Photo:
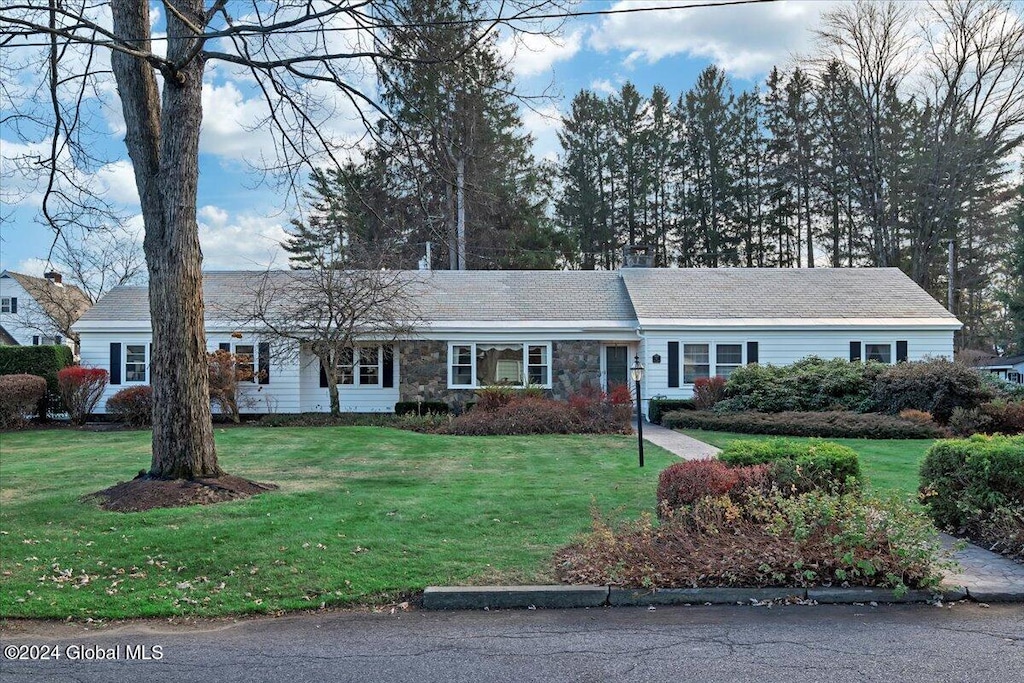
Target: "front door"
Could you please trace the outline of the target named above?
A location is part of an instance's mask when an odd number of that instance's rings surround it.
[[[620,346],[605,346],[606,383],[604,389],[608,393],[613,385],[628,385],[628,347],[624,345]]]

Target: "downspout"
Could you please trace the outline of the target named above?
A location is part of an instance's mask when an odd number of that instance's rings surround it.
[[[646,363],[644,363],[645,354],[644,337],[643,328],[638,325],[634,330],[637,335],[638,339],[637,355],[645,366],[645,370],[641,384],[641,409],[645,419],[648,418],[649,399],[648,382],[649,374],[646,370]]]

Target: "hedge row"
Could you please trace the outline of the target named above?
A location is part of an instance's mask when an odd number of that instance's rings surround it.
[[[720,413],[708,411],[676,411],[662,416],[662,425],[674,429],[694,429],[780,436],[795,436],[833,438],[919,439],[940,438],[946,434],[935,424],[909,420],[894,416],[870,413],[858,413],[846,411],[764,413],[760,412],[732,413]]]
[[[939,441],[930,448],[921,468],[921,494],[930,516],[940,528],[965,535],[987,546],[1024,560],[1024,436],[976,436],[969,439]]]
[[[728,444],[718,456],[718,460],[731,467],[746,467],[765,464],[771,466],[771,478],[781,491],[804,492],[815,490],[835,490],[842,491],[858,488],[861,477],[861,471],[857,453],[850,448],[836,443],[824,441],[797,442],[784,439],[769,439],[765,440],[739,440]]]
[[[74,364],[73,350],[64,345],[44,345],[40,346],[0,346],[0,375],[26,374],[41,377],[47,382],[47,393],[38,405],[38,416],[44,418],[50,413],[61,412],[61,401],[57,375],[60,370]]]
[[[649,400],[648,415],[648,420],[654,424],[662,424],[662,420],[664,415],[670,412],[686,410],[696,410],[696,402],[692,399],[679,399],[653,398]]]

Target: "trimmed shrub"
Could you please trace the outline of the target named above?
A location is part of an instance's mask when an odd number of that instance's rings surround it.
[[[726,380],[721,377],[700,378],[696,379],[694,385],[694,401],[695,405],[698,410],[709,410],[725,398],[725,394]]]
[[[934,420],[931,414],[925,411],[921,411],[912,409],[907,409],[900,411],[899,416],[902,419],[921,424],[929,425],[934,423]]]
[[[981,413],[989,418],[990,424],[988,428],[991,433],[999,433],[1007,435],[1024,434],[1024,400],[1018,401],[997,400],[984,404],[980,408]]]
[[[46,393],[47,387],[44,378],[28,374],[12,374],[0,376],[0,428],[7,429],[22,426],[25,416],[33,412]]]
[[[982,413],[980,408],[965,409],[961,407],[957,407],[953,411],[948,423],[949,430],[956,436],[967,437],[979,433],[987,433],[992,422],[990,417]]]
[[[449,414],[451,410],[449,405],[441,401],[400,401],[395,404],[394,413],[398,416],[410,415],[424,416],[432,414],[443,415]]]
[[[138,427],[151,425],[152,419],[152,388],[146,385],[123,388],[108,399],[106,405],[106,411],[117,420],[129,426]]]
[[[680,411],[666,414],[662,418],[662,425],[674,429],[696,429],[779,436],[795,436],[835,438],[914,439],[937,438],[948,436],[942,428],[931,422],[924,422],[886,415],[840,411],[816,412],[790,412],[768,413],[753,412],[737,413],[722,413],[702,411]]]
[[[651,515],[614,527],[595,515],[592,532],[555,555],[555,573],[559,580],[572,584],[612,584],[633,589],[729,586],[803,586],[832,585],[873,586],[893,588],[896,595],[909,588],[927,588],[938,585],[943,576],[943,555],[937,534],[927,518],[897,499],[881,501],[855,494],[837,495],[816,492],[792,497],[754,495],[740,502],[728,497],[706,497],[667,516],[657,525]]]
[[[858,487],[861,479],[859,460],[855,451],[843,445],[825,441],[798,442],[782,439],[740,440],[729,443],[717,457],[724,463],[733,467],[766,464],[771,465],[771,478],[783,492],[802,492],[816,489],[831,490],[845,490]]]
[[[474,410],[463,414],[452,420],[448,429],[448,433],[459,435],[517,435],[561,433],[559,434],[580,433],[584,431],[584,425],[578,416],[567,403],[539,397],[525,396],[508,403],[494,410],[482,410],[479,404]]]
[[[64,345],[46,345],[44,346],[0,346],[0,375],[27,374],[42,377],[46,381],[47,391],[38,404],[38,416],[44,420],[49,413],[61,412],[60,393],[56,375],[62,369],[74,364],[73,350]]]
[[[731,494],[742,499],[754,492],[761,494],[767,493],[772,487],[770,465],[757,465],[741,467],[730,467],[719,460],[707,459],[680,462],[670,466],[660,473],[657,493],[659,516],[663,517],[679,507],[692,504],[704,497]]]
[[[63,404],[66,408],[72,423],[79,425],[84,424],[89,415],[94,411],[107,385],[108,379],[108,371],[98,368],[87,368],[80,366],[71,366],[58,371],[58,386]]]
[[[976,530],[999,508],[1024,509],[1024,436],[987,436],[977,435],[967,439],[939,441],[930,448],[921,467],[921,494],[931,516],[939,527],[964,533]]]
[[[334,416],[329,413],[315,412],[293,414],[268,414],[260,417],[258,425],[262,427],[319,427],[342,426],[362,426],[399,427],[404,420],[391,413],[344,413]]]
[[[725,495],[737,485],[739,478],[735,470],[718,460],[707,459],[680,462],[670,466],[660,473],[657,494],[659,509],[674,509],[691,504],[703,497]]]
[[[731,374],[726,385],[726,393],[729,399],[721,408],[736,411],[752,410],[763,412],[848,410],[862,410],[869,399],[875,379],[886,366],[878,363],[851,363],[842,359],[825,360],[813,355],[789,365],[781,366],[756,364],[739,367]]]
[[[984,384],[979,373],[973,368],[943,359],[936,359],[922,362],[901,363],[886,367],[876,379],[871,397],[873,409],[883,413],[896,414],[903,410],[912,409],[929,412],[938,423],[947,425],[957,407],[968,411],[977,408],[994,396],[993,391]]]
[[[653,398],[649,400],[648,411],[648,420],[654,424],[662,424],[662,419],[665,414],[671,412],[687,410],[696,410],[696,406],[693,399],[679,399]]]

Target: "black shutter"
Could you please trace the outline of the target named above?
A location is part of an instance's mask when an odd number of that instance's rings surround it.
[[[55,336],[55,344],[58,345],[62,344],[62,338],[60,335],[56,335],[58,336]]]
[[[258,383],[263,385],[269,384],[270,378],[270,342],[262,342],[258,344]]]
[[[218,350],[226,351],[230,352],[231,347],[230,343],[226,342],[222,342],[218,344]]]
[[[33,335],[32,338],[32,345],[36,346],[40,345],[41,340],[39,335]]]
[[[389,345],[383,347],[382,354],[383,354],[382,385],[385,388],[394,388],[394,371],[395,367],[394,360],[394,347]]]
[[[904,340],[905,341],[896,341],[896,362],[904,362],[908,360],[908,342]]]
[[[668,344],[668,386],[671,388],[679,388],[679,342],[671,341]]]
[[[747,342],[746,346],[747,352],[747,364],[755,364],[759,363],[759,342],[754,341],[750,342]]]
[[[849,347],[850,351],[849,358],[850,362],[857,362],[861,361],[861,342],[857,341],[851,341]]]
[[[319,381],[320,387],[324,388],[328,387],[328,379],[321,360],[318,359],[319,375]]]
[[[17,305],[18,301],[17,297],[11,297],[10,302],[11,313],[13,314],[18,312],[17,309]]]
[[[110,343],[110,348],[109,383],[112,385],[121,385],[121,343]]]

